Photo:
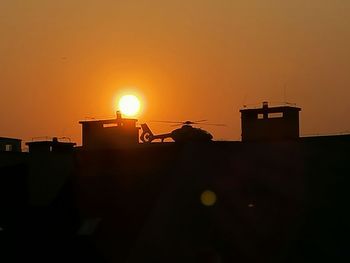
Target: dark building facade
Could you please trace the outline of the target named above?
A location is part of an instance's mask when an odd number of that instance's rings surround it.
[[[5,152],[21,152],[21,140],[19,139],[10,138],[0,137],[0,151]]]
[[[62,153],[73,152],[73,147],[77,144],[70,142],[62,142],[57,140],[59,139],[55,137],[51,140],[39,141],[27,142],[26,145],[27,145],[29,149],[29,153],[47,153],[51,152],[58,153]]]
[[[262,108],[246,109],[240,110],[241,114],[242,141],[262,141],[285,140],[294,140],[299,138],[299,113],[301,109],[297,107],[286,105],[288,106],[269,107],[268,102],[263,102]]]
[[[139,143],[139,129],[136,125],[137,119],[122,118],[121,114],[117,113],[116,119],[86,121],[79,122],[82,126],[82,138],[83,148],[87,150],[112,149],[127,147],[131,147]]]
[[[266,103],[263,108],[243,112],[245,125],[250,124],[245,134],[247,142],[215,141],[211,143],[154,143],[115,149],[109,148],[138,144],[138,131],[135,120],[122,119],[120,115],[114,120],[83,123],[84,146],[66,154],[44,154],[47,150],[54,150],[55,141],[31,142],[29,153],[14,153],[0,152],[0,242],[2,246],[0,262],[64,262],[68,261],[89,263],[190,262],[249,262],[283,263],[300,262],[350,262],[348,241],[350,214],[347,208],[350,201],[348,190],[350,183],[350,135],[339,136],[305,137],[295,140],[283,140],[299,137],[297,119],[300,109],[293,107],[279,107],[269,108]],[[215,197],[210,205],[202,195],[209,192]],[[253,118],[249,119],[245,113],[267,122],[266,127]],[[249,130],[267,133],[260,137]],[[102,149],[99,151],[87,151],[83,148]],[[285,126],[292,131],[285,131],[279,126]],[[280,129],[278,135],[269,130]],[[39,149],[43,154],[31,154]],[[254,135],[257,142],[250,142]]]

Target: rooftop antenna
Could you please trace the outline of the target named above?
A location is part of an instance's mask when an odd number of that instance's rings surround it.
[[[247,97],[247,92],[246,92],[243,98],[243,103],[242,104],[245,109],[247,107],[246,103]]]

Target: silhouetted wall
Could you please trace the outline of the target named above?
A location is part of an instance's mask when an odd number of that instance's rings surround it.
[[[8,138],[0,137],[0,151],[18,152],[21,152],[21,141],[20,139]]]
[[[348,159],[350,155],[350,136],[332,136],[328,137],[301,138],[293,141],[275,142],[213,142],[205,144],[179,144],[173,143],[138,145],[131,149],[88,151],[79,147],[74,154],[27,154],[4,153],[0,154],[2,200],[1,205],[6,211],[6,220],[1,220],[4,231],[0,231],[0,238],[9,254],[19,260],[35,260],[39,262],[61,262],[69,260],[89,262],[251,262],[349,262],[348,243],[350,214],[347,208],[350,201],[348,193],[350,166]],[[208,189],[217,197],[212,206],[204,205],[201,196]],[[26,253],[14,253],[22,250]]]
[[[244,109],[240,110],[241,114],[242,141],[260,141],[283,140],[294,140],[299,138],[299,114],[300,108],[288,106],[272,107],[269,108],[267,103],[265,103],[262,108],[254,109]]]
[[[27,142],[26,145],[28,145],[29,151],[31,153],[51,153],[49,152],[56,153],[72,153],[74,149],[75,143],[71,142],[61,142],[55,137],[50,141],[41,141]]]
[[[347,236],[341,229],[347,229],[347,223],[350,219],[349,213],[344,208],[350,199],[347,195],[347,186],[350,182],[348,177],[350,166],[347,159],[350,154],[350,136],[330,137],[308,138],[285,142],[261,142],[249,143],[227,142],[215,142],[208,144],[189,144],[181,145],[173,144],[142,146],[133,150],[89,152],[83,151],[78,153],[77,193],[79,206],[82,216],[88,222],[95,222],[92,234],[97,250],[103,253],[107,262],[143,262],[144,260],[162,262],[197,262],[205,259],[209,262],[318,262],[323,260],[336,261],[347,258]],[[201,194],[206,190],[210,190],[216,194],[217,200],[213,206],[206,206],[201,203]]]
[[[131,147],[137,145],[139,141],[139,128],[135,126],[137,120],[133,119],[127,119],[122,118],[118,119],[111,120],[91,121],[81,121],[80,124],[82,124],[82,135],[83,147],[88,150],[109,149],[113,149],[123,147]]]
[[[31,153],[51,153],[49,152],[58,153],[72,153],[74,149],[75,143],[67,142],[61,142],[55,137],[50,141],[39,141],[27,142],[26,145],[28,146],[30,154]]]

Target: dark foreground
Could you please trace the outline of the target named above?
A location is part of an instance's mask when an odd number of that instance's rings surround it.
[[[0,153],[0,262],[216,262],[350,262],[349,232],[350,141],[350,136],[330,137],[307,138],[289,142],[266,143],[215,142],[202,145],[194,144],[180,145],[172,144],[141,146],[135,149],[88,152],[78,149],[73,154],[53,154]],[[218,197],[214,205],[206,207],[201,201],[201,194],[208,189]]]

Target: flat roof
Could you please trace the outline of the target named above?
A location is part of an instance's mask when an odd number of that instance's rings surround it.
[[[113,118],[115,119],[102,119],[94,120],[96,119],[91,120],[87,120],[79,121],[79,124],[90,123],[96,123],[107,124],[116,123],[118,121],[132,121],[136,122],[138,121],[137,119],[129,118],[123,118],[119,119]]]
[[[49,141],[37,141],[27,142],[24,144],[29,145],[35,144],[40,145],[40,144],[44,145],[46,144],[59,145],[76,145],[76,143],[72,142],[64,142],[56,141],[56,142],[51,140]]]
[[[240,109],[240,112],[252,112],[261,113],[268,112],[273,113],[282,112],[286,110],[290,110],[301,111],[301,108],[294,106],[287,105],[285,106],[276,106],[268,107],[252,108],[248,108]]]
[[[0,142],[1,140],[8,141],[18,141],[16,142],[21,141],[23,140],[21,139],[13,138],[5,137],[0,137]]]

